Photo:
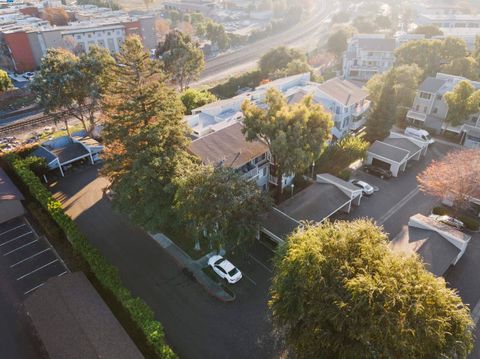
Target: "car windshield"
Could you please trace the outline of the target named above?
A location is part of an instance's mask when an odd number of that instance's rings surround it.
[[[228,272],[229,277],[230,276],[233,276],[237,274],[238,273],[238,269],[237,268],[233,268],[232,270]]]
[[[224,261],[224,259],[223,258],[219,258],[218,260],[214,262],[215,265],[219,265],[220,263]]]

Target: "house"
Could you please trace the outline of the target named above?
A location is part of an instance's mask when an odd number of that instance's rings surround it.
[[[396,47],[396,40],[391,38],[386,38],[386,36],[381,34],[361,34],[353,36],[349,41],[343,59],[343,77],[348,80],[353,80],[365,82],[372,78],[376,74],[385,72],[392,68],[395,60],[394,51]]]
[[[448,92],[453,91],[454,87],[460,82],[465,80],[470,82],[476,89],[480,89],[480,82],[472,81],[462,77],[440,73],[433,77],[427,77],[419,87],[411,109],[407,113],[407,121],[416,126],[424,127],[435,133],[448,132],[458,136],[460,143],[469,148],[480,148],[480,113],[473,114],[466,119],[464,124],[460,126],[454,126],[448,125],[445,121],[448,114],[448,106],[443,96]]]
[[[443,276],[449,267],[456,264],[464,254],[471,237],[449,226],[436,221],[421,214],[417,214],[409,218],[408,226],[405,226],[402,230],[389,244],[391,249],[396,252],[406,254],[410,254],[415,253],[420,256],[427,269],[436,276]]]
[[[431,25],[436,26],[440,28],[480,28],[480,14],[472,14],[452,13],[432,14],[424,13],[418,15],[416,22],[419,25],[425,26],[426,25]]]
[[[319,174],[315,182],[305,189],[301,191],[264,215],[262,222],[262,231],[273,240],[279,242],[283,242],[289,234],[299,227],[305,222],[316,223],[321,223],[335,214],[339,212],[344,212],[349,213],[353,205],[359,206],[362,198],[362,190],[348,182],[329,174]]]
[[[245,136],[242,131],[243,126],[240,122],[236,122],[228,126],[217,131],[195,140],[190,144],[189,151],[200,159],[204,165],[223,166],[233,169],[242,175],[247,181],[255,181],[258,186],[264,190],[268,189],[269,178],[270,174],[270,158],[268,146],[263,142],[259,140],[250,142],[246,140]]]
[[[412,160],[420,160],[421,156],[425,156],[428,148],[428,142],[425,142],[411,138],[399,133],[392,132],[389,137],[381,141],[375,141],[370,147],[367,152],[365,163],[369,165],[374,165],[391,171],[393,176],[397,177],[400,173],[405,171],[408,163]]]
[[[331,134],[337,138],[341,138],[350,132],[360,129],[365,123],[365,115],[371,107],[367,92],[350,81],[337,78],[332,79],[321,84],[312,82],[309,72],[276,80],[257,87],[255,90],[246,92],[232,98],[218,101],[193,110],[191,115],[186,117],[186,121],[192,131],[192,136],[196,138],[201,137],[243,119],[241,108],[244,101],[248,100],[260,106],[264,104],[265,96],[269,88],[274,88],[283,93],[287,100],[291,104],[301,101],[305,96],[312,96],[315,103],[323,105],[332,115],[335,124]]]
[[[433,39],[444,39],[449,37],[453,37],[458,38],[464,41],[467,47],[468,51],[473,52],[475,49],[475,43],[477,36],[480,36],[480,27],[457,27],[453,28],[441,27],[439,31],[442,31],[443,35],[434,36]]]
[[[46,161],[47,165],[50,170],[58,169],[63,177],[65,167],[71,164],[84,159],[89,159],[93,165],[98,158],[98,154],[103,150],[103,146],[97,141],[89,137],[73,137],[63,136],[43,143],[29,155],[44,158]]]
[[[24,198],[22,194],[7,175],[4,170],[0,167],[0,224],[21,216],[26,212],[21,202]]]
[[[30,295],[25,301],[24,305],[39,338],[43,344],[48,357],[54,359],[66,358],[79,359],[113,358],[124,359],[141,359],[143,356],[108,307],[82,272],[76,272],[49,279],[45,284]]]

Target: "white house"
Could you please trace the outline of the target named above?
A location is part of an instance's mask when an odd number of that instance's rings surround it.
[[[472,115],[460,126],[451,126],[445,123],[448,113],[448,106],[444,99],[444,95],[448,92],[452,91],[459,82],[466,80],[470,82],[476,89],[480,89],[480,82],[472,81],[462,77],[439,73],[434,77],[427,77],[419,87],[411,109],[407,112],[407,121],[414,125],[424,127],[434,132],[441,132],[446,131],[458,135],[461,143],[466,147],[471,148],[480,148],[480,112]]]
[[[347,50],[344,55],[343,62],[343,77],[348,80],[367,81],[376,74],[385,72],[392,68],[395,60],[394,51],[397,45],[395,39],[389,38],[382,34],[359,34],[351,38],[348,43]]]

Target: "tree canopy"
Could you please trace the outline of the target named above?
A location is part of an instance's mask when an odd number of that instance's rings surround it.
[[[400,255],[391,251],[387,243],[387,236],[371,222],[366,220],[358,220],[351,222],[326,223],[293,233],[278,252],[275,260],[270,305],[275,326],[285,335],[286,342],[298,359],[323,358],[466,358],[473,346],[472,332],[474,325],[468,309],[454,291],[446,287],[445,281],[428,272],[417,256]]]
[[[259,67],[262,73],[267,76],[279,70],[285,70],[290,63],[295,60],[300,60],[306,63],[306,55],[299,51],[295,49],[291,49],[284,46],[280,46],[269,51],[261,57],[259,63]]]
[[[453,89],[453,91],[449,92],[444,95],[444,99],[448,106],[448,113],[445,122],[453,126],[457,126],[466,122],[470,116],[480,111],[480,90],[476,90],[474,86],[468,81],[465,80],[458,83]]]
[[[224,167],[213,168],[213,167],[200,165],[188,175],[181,179],[175,200],[175,205],[184,223],[196,234],[210,245],[218,249],[222,248],[231,249],[254,241],[260,228],[260,215],[269,210],[271,198],[265,193],[261,192],[254,181],[248,182],[232,169]]]
[[[13,87],[11,80],[8,75],[5,71],[0,69],[0,93],[5,92],[12,87]]]
[[[82,122],[85,130],[89,130],[87,123],[93,128],[95,121],[95,115],[106,85],[109,81],[109,69],[115,64],[107,49],[91,46],[88,54],[84,53],[79,57],[64,49],[49,49],[42,60],[40,70],[36,75],[31,87],[36,94],[45,113],[54,113],[61,110],[68,110],[69,114]]]
[[[340,28],[331,34],[328,39],[326,44],[327,50],[331,52],[339,59],[342,55],[347,49],[347,45],[348,39],[352,36],[345,28]]]
[[[167,34],[164,42],[160,44],[157,49],[157,55],[161,57],[164,69],[179,86],[181,90],[185,89],[193,80],[197,80],[203,70],[205,65],[203,53],[196,42],[195,44],[189,36],[175,29]]]
[[[470,79],[468,80],[477,81],[480,77],[480,65],[475,58],[471,56],[466,56],[468,57],[463,57],[452,60],[449,64],[444,64],[441,68],[441,72],[457,76],[461,76]]]
[[[128,37],[122,46],[121,50],[117,55],[117,65],[113,69],[112,79],[103,103],[104,111],[104,128],[102,133],[105,143],[103,174],[110,179],[112,190],[115,194],[113,204],[116,209],[126,214],[136,223],[150,230],[157,230],[174,223],[174,213],[172,206],[178,178],[186,173],[192,165],[187,150],[188,146],[187,129],[184,120],[184,108],[176,92],[166,84],[166,77],[162,71],[159,62],[150,58],[138,37]]]
[[[216,101],[217,97],[207,90],[205,89],[201,90],[192,88],[188,88],[181,93],[181,100],[186,109],[186,114],[190,115],[192,110],[205,105]]]
[[[422,191],[438,198],[441,200],[448,198],[452,200],[453,204],[456,208],[469,208],[471,197],[480,198],[480,183],[478,179],[480,178],[480,149],[462,149],[448,154],[440,161],[434,161],[421,173],[417,176],[417,180]]]
[[[421,34],[425,35],[426,38],[431,38],[435,36],[443,36],[443,32],[436,26],[432,25],[426,25],[422,26],[418,26],[413,33],[417,34]]]
[[[273,88],[268,90],[265,98],[266,110],[246,100],[242,106],[244,117],[244,130],[247,140],[251,141],[260,138],[267,143],[276,169],[277,183],[277,199],[281,197],[282,185],[282,179],[284,174],[290,175],[304,172],[320,155],[326,142],[330,137],[330,131],[333,125],[331,115],[320,105],[314,104],[312,97],[305,97],[301,102],[291,105],[287,103],[281,92]]]

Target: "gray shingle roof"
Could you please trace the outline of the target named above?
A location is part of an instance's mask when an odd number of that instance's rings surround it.
[[[128,359],[144,358],[130,338],[82,272],[77,272],[49,279],[44,286],[38,289],[26,299],[25,304],[26,309],[51,359],[92,359],[105,358]]]
[[[338,78],[335,78],[318,85],[318,89],[336,100],[345,106],[349,106],[367,98],[368,93],[360,87],[349,81]]]
[[[396,43],[395,39],[370,38],[360,38],[359,41],[359,46],[362,50],[369,51],[374,51],[391,52],[395,51]]]
[[[389,137],[382,141],[383,142],[405,150],[409,152],[410,153],[410,157],[421,151],[421,148],[417,145],[411,141],[405,138],[393,138]]]
[[[0,170],[0,201],[21,200],[25,199],[24,198],[22,194],[14,184],[3,169],[1,167]]]
[[[424,92],[435,93],[444,85],[446,81],[441,79],[439,79],[432,77],[427,77],[429,78],[425,79],[419,87],[419,90]]]
[[[413,252],[417,253],[425,264],[428,270],[437,276],[442,276],[454,261],[460,252],[460,250],[436,232],[407,226],[406,225],[390,244],[390,247],[395,251],[406,253]]]
[[[250,142],[245,139],[245,135],[242,132],[243,125],[239,122],[234,124],[193,141],[190,146],[190,151],[195,155],[201,159],[204,164],[208,164],[217,165],[223,162],[224,166],[236,169],[242,166],[248,162],[268,152],[268,146],[264,143],[260,141],[254,141]]]
[[[408,157],[409,153],[407,150],[401,149],[383,142],[379,141],[375,141],[369,148],[368,152],[392,161],[397,163],[401,163]]]
[[[274,208],[262,217],[262,227],[268,231],[272,233],[279,238],[285,240],[299,225],[298,221],[292,219],[282,212]]]
[[[83,145],[79,143],[74,142],[68,144],[65,146],[57,148],[49,149],[59,160],[61,164],[65,164],[70,162],[76,159],[89,156],[89,152]]]

